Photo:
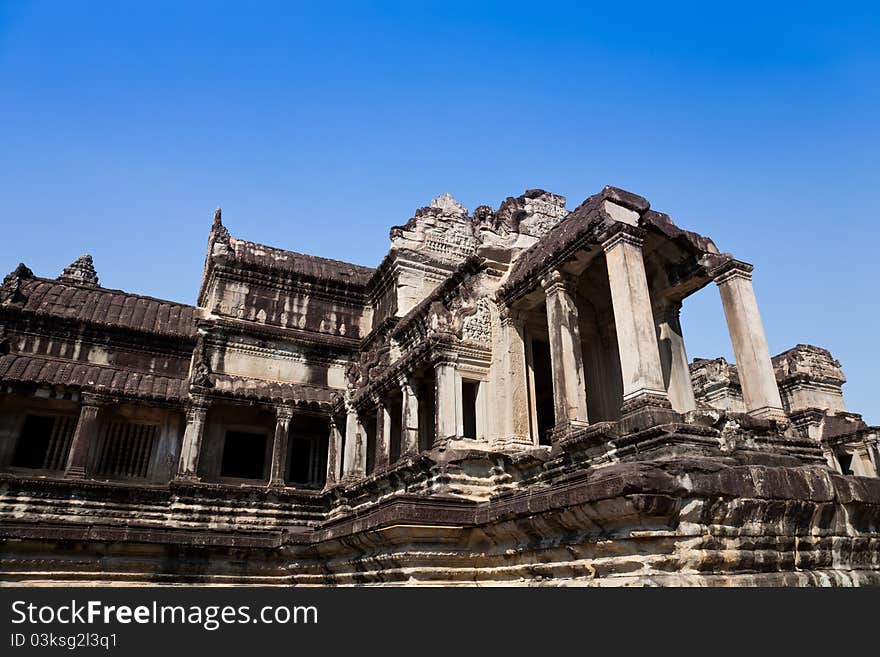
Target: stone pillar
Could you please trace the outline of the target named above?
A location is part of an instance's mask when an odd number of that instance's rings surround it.
[[[177,475],[177,479],[198,479],[198,462],[207,418],[208,406],[204,400],[197,400],[186,409],[186,425],[182,442]]]
[[[644,230],[627,224],[617,223],[604,238],[603,245],[607,265],[623,385],[623,414],[629,409],[647,401],[653,406],[670,407],[664,384],[656,333],[642,250]]]
[[[747,412],[757,417],[782,420],[786,419],[777,385],[765,334],[752,284],[752,265],[734,260],[729,260],[713,272],[713,277],[719,289],[731,340],[745,405]]]
[[[97,439],[99,422],[98,421],[99,412],[105,401],[99,397],[84,392],[82,396],[80,413],[69,451],[65,471],[65,476],[73,478],[85,478],[89,455],[93,442]]]
[[[329,431],[327,461],[327,469],[325,487],[331,487],[339,482],[341,474],[341,460],[342,434],[337,425],[335,417],[331,414],[329,420]]]
[[[390,463],[391,433],[391,420],[390,413],[387,407],[380,398],[376,405],[377,409],[376,418],[376,432],[375,471],[387,469]]]
[[[418,398],[413,381],[407,377],[401,380],[402,403],[402,420],[401,424],[403,441],[401,453],[402,457],[413,456],[419,453],[419,428],[418,423],[419,413]]]
[[[276,424],[273,445],[269,486],[284,486],[286,477],[289,439],[289,428],[293,413],[290,407],[281,406],[276,409]]]
[[[345,445],[343,463],[343,481],[349,482],[360,480],[366,476],[366,435],[360,423],[357,412],[353,405],[347,405],[346,412],[346,424]]]
[[[458,414],[458,399],[460,395],[456,368],[457,356],[448,354],[442,356],[435,364],[436,390],[435,404],[436,420],[435,424],[436,432],[433,447],[444,447],[449,439],[457,438]]]
[[[504,441],[531,443],[530,429],[528,385],[526,367],[526,350],[524,332],[524,322],[515,311],[506,308],[501,317],[501,323],[503,342],[503,373],[506,387],[504,418]]]
[[[555,420],[557,426],[570,421],[588,422],[585,380],[581,342],[579,332],[578,310],[574,298],[572,281],[558,270],[554,270],[541,282],[546,294],[546,303],[551,359]]]
[[[680,414],[696,409],[696,404],[686,351],[680,321],[681,302],[663,304],[654,311],[661,366],[665,386],[672,408]]]

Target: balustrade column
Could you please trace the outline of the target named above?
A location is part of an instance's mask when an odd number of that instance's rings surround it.
[[[663,379],[659,350],[642,250],[644,230],[627,224],[617,223],[605,237],[603,244],[606,259],[619,352],[623,387],[624,412],[629,402],[648,401],[653,405],[669,408],[669,403]]]
[[[345,443],[343,463],[343,481],[350,482],[360,480],[366,476],[366,437],[365,432],[360,422],[357,411],[352,404],[346,406],[346,424]]]
[[[65,471],[65,476],[73,478],[85,478],[90,450],[98,435],[99,419],[99,412],[104,403],[104,399],[86,393],[82,395],[80,413],[69,451]]]
[[[276,409],[276,424],[274,436],[271,466],[270,471],[270,486],[284,486],[286,477],[289,439],[289,429],[293,413],[291,408],[283,406]]]
[[[731,340],[745,405],[747,412],[758,417],[783,420],[785,416],[770,356],[769,350],[752,283],[753,265],[730,259],[712,273],[719,290]]]
[[[516,442],[531,442],[530,429],[528,386],[526,367],[526,353],[524,333],[524,322],[514,310],[506,309],[501,318],[503,342],[503,373],[506,385],[504,424],[504,439]]]
[[[417,455],[419,451],[419,402],[414,382],[406,376],[401,381],[402,403],[402,419],[401,424],[403,437],[402,457]]]
[[[435,363],[436,391],[436,423],[436,433],[433,447],[444,447],[449,439],[457,438],[459,389],[456,368],[457,359],[456,355],[445,355]]]
[[[673,409],[678,412],[683,413],[694,410],[696,404],[686,351],[680,321],[681,302],[671,304],[664,304],[655,312],[657,336],[662,372],[668,396]]]
[[[556,269],[541,282],[546,294],[546,305],[550,347],[555,419],[556,426],[572,421],[588,422],[585,377],[577,306],[574,299],[573,281]]]
[[[342,435],[336,423],[336,419],[331,413],[329,421],[329,431],[327,461],[327,470],[325,486],[330,487],[338,483],[341,476],[341,462],[340,464],[342,441]]]
[[[207,417],[208,407],[204,401],[196,401],[186,409],[186,422],[179,460],[177,478],[182,479],[198,479],[198,465]]]

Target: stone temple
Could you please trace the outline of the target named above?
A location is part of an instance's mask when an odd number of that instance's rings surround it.
[[[771,358],[752,286],[752,266],[718,250],[709,238],[680,228],[640,196],[609,186],[569,212],[563,197],[537,189],[470,212],[445,194],[390,231],[390,252],[375,269],[273,248],[232,237],[216,211],[196,307],[102,287],[90,256],[81,256],[56,278],[40,278],[22,263],[0,287],[0,580],[6,583],[182,583],[316,585],[436,584],[593,585],[880,585],[880,427],[869,427],[843,404],[841,366],[826,349],[802,344]],[[689,361],[679,319],[683,299],[713,282],[720,293],[736,363],[719,358]]]

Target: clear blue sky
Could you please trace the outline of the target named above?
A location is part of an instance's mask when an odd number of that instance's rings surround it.
[[[323,3],[27,2],[0,0],[0,269],[4,274],[22,260],[42,276],[55,276],[83,251],[92,253],[103,285],[194,303],[213,209],[220,204],[231,233],[242,238],[374,266],[388,249],[387,232],[439,193],[449,191],[470,208],[539,186],[568,196],[570,208],[608,183],[640,193],[683,226],[712,236],[720,248],[756,265],[755,286],[773,354],[802,341],[827,347],[841,360],[849,380],[845,388],[849,408],[880,424],[876,378],[880,372],[878,258],[880,183],[876,161],[880,139],[880,16],[872,3],[728,3],[487,4],[368,3],[318,8]],[[689,356],[732,355],[716,288],[707,288],[686,302],[683,317]]]

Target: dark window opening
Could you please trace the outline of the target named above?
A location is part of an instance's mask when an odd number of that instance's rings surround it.
[[[477,400],[480,382],[462,380],[463,428],[463,438],[477,439]]]
[[[48,416],[36,416],[28,415],[26,419],[17,443],[13,458],[12,465],[18,467],[38,469],[43,467],[44,461],[48,450],[53,428],[55,423],[55,418]]]
[[[326,477],[327,453],[327,439],[315,437],[301,438],[297,437],[290,440],[288,482],[295,485],[306,487],[323,487]]]
[[[267,438],[266,434],[237,431],[226,431],[220,475],[224,477],[247,479],[265,479],[265,465]]]
[[[844,475],[854,475],[854,471],[851,469],[853,456],[844,452],[838,453],[838,461],[840,465],[841,470]]]
[[[395,463],[400,457],[402,453],[403,430],[402,427],[402,399],[392,399],[389,404],[389,410],[391,422],[391,430],[390,434],[391,438],[390,453],[390,463]]]
[[[16,444],[11,466],[35,469],[64,470],[71,442],[76,427],[77,418],[73,416],[56,416],[28,415],[25,420]]]
[[[433,378],[423,382],[419,388],[418,401],[419,399],[419,451],[427,451],[432,449],[436,433],[435,402],[435,382]]]
[[[95,475],[116,478],[146,478],[158,439],[159,426],[120,421],[113,421],[105,424],[99,444],[93,472]]]
[[[539,444],[546,445],[551,445],[550,434],[555,424],[551,358],[549,343],[536,340],[532,341],[532,355],[535,390],[535,404],[537,419],[539,439]]]
[[[362,423],[365,432],[366,448],[366,474],[368,475],[374,472],[375,468],[376,456],[377,432],[377,420],[376,413],[372,411]]]

